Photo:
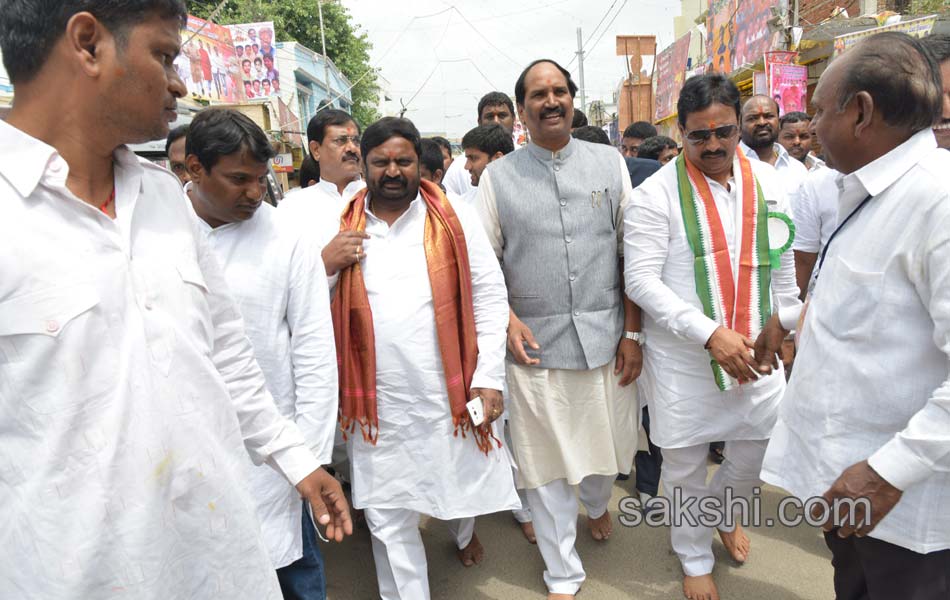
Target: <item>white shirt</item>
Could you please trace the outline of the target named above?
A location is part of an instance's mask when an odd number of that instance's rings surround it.
[[[793,246],[795,251],[817,254],[824,247],[835,228],[837,223],[838,201],[839,190],[837,181],[841,173],[826,167],[819,167],[815,170],[809,172],[799,192],[794,211],[795,235]],[[814,273],[812,279],[812,286],[814,282]]]
[[[464,167],[467,160],[464,153],[454,158],[447,172],[444,174],[442,182],[447,191],[459,196],[464,197],[472,190],[478,189],[471,184],[471,173]]]
[[[223,225],[213,229],[201,220],[201,227],[222,266],[226,282],[243,316],[247,333],[278,410],[282,416],[296,422],[320,464],[330,464],[337,419],[338,393],[336,351],[329,305],[329,294],[319,246],[313,237],[283,222],[275,208],[264,202],[250,220]],[[301,502],[297,490],[270,468],[258,467],[247,461],[247,473],[261,523],[263,536],[274,568],[283,568],[302,557]]]
[[[114,598],[118,592],[134,598],[281,598],[280,590],[260,536],[259,524],[240,469],[248,452],[257,464],[266,460],[295,484],[319,467],[296,426],[278,414],[216,260],[198,230],[197,220],[175,176],[122,148],[115,151],[116,219],[112,220],[65,188],[68,166],[52,147],[0,122],[0,200],[5,208],[0,224],[0,426],[0,500],[6,524],[0,531],[0,564],[18,566],[0,575],[0,598]]]
[[[904,494],[891,512],[868,535],[922,554],[950,548],[950,358],[950,156],[937,148],[932,131],[928,128],[882,157],[843,178],[839,214],[844,218],[870,193],[874,198],[840,230],[830,246],[801,330],[795,368],[765,460],[761,477],[803,499],[823,494],[847,467],[867,459],[872,468]]]
[[[358,427],[347,443],[351,462],[353,503],[356,508],[406,508],[441,519],[464,518],[518,507],[510,465],[505,451],[496,447],[486,456],[470,437],[455,436],[436,331],[432,294],[424,248],[425,203],[419,196],[391,227],[367,210],[365,253],[361,265],[373,316],[377,373],[379,430],[376,446],[364,441]],[[474,210],[464,205],[453,206],[464,231],[471,268],[473,299],[479,355],[471,386],[502,390],[508,316],[507,294],[502,273]]]
[[[708,353],[704,346],[719,324],[705,315],[695,287],[694,258],[686,234],[679,197],[676,162],[671,161],[633,191],[632,200],[624,209],[625,289],[630,299],[644,310],[643,327],[647,340],[644,350],[644,369],[638,383],[649,404],[652,440],[661,448],[679,448],[720,440],[751,440],[769,438],[785,385],[784,375],[781,371],[725,392],[716,387]],[[738,207],[736,182],[730,178],[728,189],[707,177],[723,227],[734,269],[739,259],[736,211]],[[771,288],[772,311],[800,307],[791,251],[782,254],[780,269],[772,271]],[[751,161],[753,173],[760,185],[769,210],[789,213],[789,202],[775,170],[765,162]]]
[[[783,183],[789,198],[790,205],[794,210],[797,205],[800,188],[807,176],[808,168],[800,161],[792,157],[780,143],[773,143],[773,149],[777,158],[773,166],[778,173]],[[740,140],[739,146],[750,160],[761,162],[756,152]]]
[[[321,178],[317,183],[309,187],[296,190],[287,195],[283,201],[278,204],[278,209],[286,212],[290,219],[300,225],[315,226],[317,237],[324,246],[339,232],[340,223],[339,218],[348,201],[367,185],[362,179],[357,179],[347,184],[341,194],[336,184]]]
[[[806,156],[804,163],[808,171],[811,172],[827,167],[826,163],[818,157],[813,153],[809,152]]]

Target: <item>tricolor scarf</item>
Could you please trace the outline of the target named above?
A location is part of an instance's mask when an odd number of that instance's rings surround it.
[[[716,204],[708,183],[701,171],[681,154],[676,163],[680,204],[688,240],[694,255],[694,269],[696,290],[703,306],[704,314],[721,325],[754,340],[771,314],[770,291],[771,278],[766,204],[761,188],[753,174],[749,159],[737,147],[733,167],[741,210],[737,212],[736,230],[740,252],[737,271],[733,267],[729,247]],[[715,380],[720,390],[727,391],[737,384],[713,358],[711,364]]]
[[[493,440],[501,447],[488,425],[473,427],[466,409],[478,355],[470,264],[463,229],[452,206],[436,184],[423,180],[419,188],[427,210],[424,228],[424,247],[433,300],[437,336],[456,436],[471,432],[479,448],[487,454],[492,448]],[[341,271],[331,309],[335,335],[339,374],[340,421],[345,436],[353,432],[358,423],[365,440],[375,445],[378,435],[375,340],[372,314],[360,262]],[[363,189],[349,202],[341,216],[340,231],[365,231],[367,190]]]

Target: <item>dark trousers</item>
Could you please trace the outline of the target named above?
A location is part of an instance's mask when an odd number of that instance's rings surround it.
[[[326,600],[326,589],[323,558],[317,545],[316,534],[305,505],[304,505],[302,522],[303,536],[303,554],[302,558],[287,566],[276,570],[284,600]]]
[[[950,600],[950,549],[926,554],[920,554],[899,546],[870,537],[858,538],[854,536],[844,539],[838,537],[836,531],[825,533],[826,544],[833,553],[834,581],[836,600]]]
[[[636,486],[637,491],[657,497],[660,478],[662,459],[660,447],[655,446],[649,437],[650,429],[650,423],[648,410],[645,406],[642,411],[642,420],[643,426],[648,436],[649,451],[638,451],[635,456]]]

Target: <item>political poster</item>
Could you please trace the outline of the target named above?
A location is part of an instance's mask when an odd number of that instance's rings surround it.
[[[887,31],[903,32],[914,37],[921,38],[930,34],[933,29],[937,19],[936,15],[923,17],[882,26],[840,36],[834,38],[834,52],[833,56],[837,56],[865,38]]]
[[[260,22],[256,23],[229,25],[237,60],[240,66],[241,82],[247,98],[266,98],[278,95],[280,90],[279,72],[277,66],[277,50],[274,44],[274,22]]]
[[[710,72],[715,72],[727,74],[733,70],[733,59],[736,43],[735,14],[737,5],[735,0],[710,0],[706,25],[707,31],[706,53],[710,67]]]
[[[238,64],[235,60],[235,53],[229,29],[190,15],[181,34],[183,43],[181,52],[174,63],[180,77],[185,84],[190,94],[204,99],[229,103],[237,103],[243,101],[243,89],[238,84]]]
[[[732,68],[736,69],[746,65],[755,64],[763,58],[763,54],[771,49],[776,34],[771,31],[768,23],[772,16],[772,8],[787,6],[787,0],[745,0],[740,2],[735,14],[735,26],[738,33],[736,38],[735,49],[732,61]]]
[[[790,112],[800,111],[804,112],[806,107],[806,100],[808,75],[806,66],[789,64],[772,64],[771,68],[770,87],[769,94],[779,106],[781,116]]]
[[[676,114],[676,106],[680,92],[684,84],[690,45],[690,33],[688,32],[658,54],[656,65],[655,121],[660,121]]]

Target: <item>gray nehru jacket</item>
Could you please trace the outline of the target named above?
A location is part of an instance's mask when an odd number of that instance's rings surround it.
[[[573,139],[556,154],[531,144],[489,164],[483,173],[476,203],[495,251],[501,260],[512,310],[532,331],[541,348],[536,355],[528,348],[529,355],[539,358],[541,368],[587,370],[603,366],[614,358],[623,327],[622,290],[618,259],[618,241],[622,228],[621,207],[632,191],[623,157],[612,147]]]

